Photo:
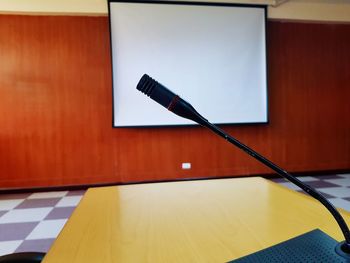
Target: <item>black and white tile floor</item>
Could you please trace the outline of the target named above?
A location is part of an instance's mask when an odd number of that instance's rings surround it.
[[[46,253],[68,219],[85,192],[83,191],[65,191],[38,193],[8,194],[0,194],[0,255],[9,254],[15,252],[36,251]],[[297,177],[301,180],[321,191],[335,206],[350,211],[350,174],[338,174],[340,175],[314,176]],[[283,179],[271,179],[271,180],[294,190],[300,191],[297,187]]]
[[[339,174],[335,175],[310,176],[299,176],[298,178],[302,181],[311,186],[315,188],[319,191],[336,207],[341,208],[350,212],[350,174]],[[275,179],[270,179],[273,181],[291,189],[296,191],[303,192],[298,187],[282,178]]]
[[[19,194],[0,194],[0,255],[9,254],[15,252],[25,252],[29,251],[46,252],[59,233],[69,217],[82,197],[85,191],[60,191],[56,192],[27,193]]]

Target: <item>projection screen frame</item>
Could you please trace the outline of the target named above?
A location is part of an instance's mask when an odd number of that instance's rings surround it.
[[[269,74],[268,69],[268,60],[267,62],[268,54],[268,29],[267,25],[268,15],[268,9],[266,4],[247,4],[235,3],[215,2],[189,1],[185,1],[149,0],[151,1],[143,0],[108,0],[109,33],[110,37],[110,54],[111,64],[112,72],[111,70],[112,90],[112,128],[146,128],[169,127],[177,127],[200,126],[196,123],[176,124],[138,125],[128,125],[120,126],[116,125],[115,118],[115,95],[114,74],[113,51],[111,13],[111,3],[124,3],[147,4],[181,5],[198,6],[238,7],[249,8],[262,8],[264,11],[264,15],[265,51],[265,63],[266,81],[265,85],[266,106],[265,110],[266,114],[266,121],[250,122],[237,122],[219,123],[216,125],[231,126],[237,126],[266,125],[270,123],[269,116],[269,93],[268,78]],[[171,89],[173,87],[167,87]]]

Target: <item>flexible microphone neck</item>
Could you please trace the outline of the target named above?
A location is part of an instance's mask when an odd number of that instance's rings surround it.
[[[339,246],[341,250],[342,256],[347,258],[350,257],[350,231],[345,221],[341,215],[337,210],[322,194],[312,187],[304,183],[264,157],[239,141],[226,133],[222,130],[209,122],[196,111],[193,106],[153,79],[146,74],[144,74],[137,85],[137,89],[145,94],[172,112],[180,116],[191,120],[211,130],[215,133],[231,143],[262,163],[266,166],[273,170],[278,174],[299,187],[308,194],[323,204],[334,217],[344,236],[345,241],[340,243]]]

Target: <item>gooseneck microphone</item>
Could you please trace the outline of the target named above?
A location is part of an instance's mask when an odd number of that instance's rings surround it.
[[[145,73],[137,85],[137,89],[142,92],[146,95],[177,115],[193,121],[202,125],[204,125],[209,122],[201,116],[194,108],[192,105],[187,102],[158,82],[150,77]]]
[[[191,120],[211,130],[215,133],[239,148],[265,165],[273,170],[278,174],[296,185],[308,194],[316,199],[324,205],[333,216],[338,224],[346,240],[337,245],[337,253],[346,260],[350,260],[350,231],[345,221],[341,215],[331,203],[320,193],[317,190],[301,181],[264,157],[239,141],[226,133],[222,130],[209,122],[196,111],[193,106],[153,79],[146,74],[144,74],[137,85],[137,89],[177,115]]]

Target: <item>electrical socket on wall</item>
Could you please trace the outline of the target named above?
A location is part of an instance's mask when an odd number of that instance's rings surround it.
[[[191,163],[187,163],[189,162],[185,163],[182,163],[182,169],[191,169]]]

